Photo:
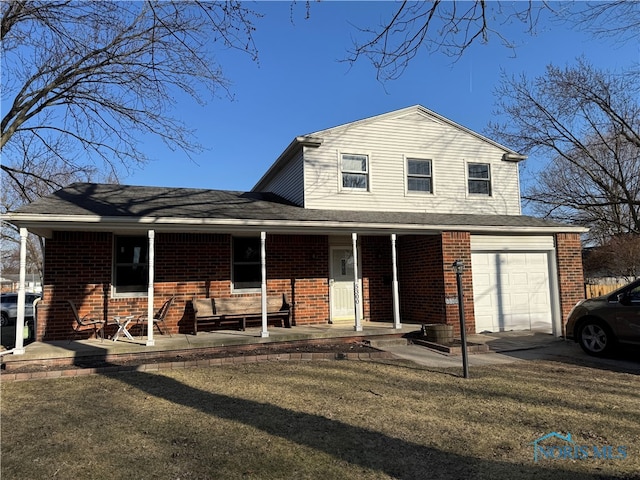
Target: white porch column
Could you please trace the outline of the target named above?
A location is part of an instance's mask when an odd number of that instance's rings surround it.
[[[26,270],[26,260],[27,240],[28,232],[26,228],[20,228],[20,252],[19,275],[19,283],[17,303],[17,316],[15,324],[15,334],[16,336],[13,354],[25,354],[23,334],[25,315],[25,292]]]
[[[393,305],[394,325],[393,329],[400,329],[402,326],[400,321],[399,304],[399,291],[398,287],[397,264],[396,238],[396,234],[391,234],[392,258],[392,273]]]
[[[148,230],[148,237],[149,241],[148,250],[148,300],[147,309],[148,329],[146,346],[154,346],[155,342],[153,337],[154,329],[153,323],[154,309],[154,268],[155,256],[154,252],[155,238],[155,230]]]
[[[354,331],[362,331],[363,329],[361,322],[360,313],[360,297],[361,297],[359,289],[358,261],[357,240],[357,233],[352,233],[352,240],[354,275],[354,296],[355,318],[355,322]]]
[[[262,325],[261,337],[264,338],[269,337],[267,315],[267,288],[266,265],[266,232],[261,232],[261,303]]]

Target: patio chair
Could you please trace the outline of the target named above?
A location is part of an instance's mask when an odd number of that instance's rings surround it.
[[[67,301],[73,313],[76,325],[73,331],[69,338],[69,343],[76,338],[77,335],[82,331],[93,329],[95,335],[99,335],[102,342],[104,338],[104,330],[105,320],[91,318],[87,315],[81,318],[79,315],[75,305],[72,301],[68,300]]]
[[[152,320],[154,325],[158,330],[161,335],[164,335],[166,330],[166,332],[171,338],[172,336],[170,332],[166,325],[165,320],[167,314],[175,298],[175,294],[166,301],[154,315]],[[140,316],[137,321],[137,323],[146,324],[146,316]],[[145,334],[144,325],[141,328],[141,336]],[[160,324],[163,324],[161,329]]]

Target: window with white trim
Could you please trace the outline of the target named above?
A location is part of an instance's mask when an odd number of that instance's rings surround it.
[[[369,164],[367,155],[355,154],[342,154],[341,159],[342,188],[347,189],[369,190]]]
[[[490,165],[483,163],[468,163],[468,190],[469,194],[483,195],[490,196],[492,191],[491,184]]]
[[[232,271],[233,279],[233,290],[260,289],[262,279],[261,266],[261,242],[259,237],[233,237],[233,260]]]
[[[428,193],[433,193],[433,187],[431,161],[427,159],[407,158],[407,192]]]
[[[148,238],[145,236],[115,236],[114,243],[114,264],[112,285],[116,295],[130,295],[135,296],[146,295],[148,291]]]

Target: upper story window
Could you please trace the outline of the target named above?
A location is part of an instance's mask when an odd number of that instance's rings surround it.
[[[342,188],[368,190],[369,186],[369,164],[367,155],[349,154],[343,154],[341,160],[342,184]]]
[[[432,175],[431,160],[408,158],[407,161],[407,192],[433,193],[433,186]]]
[[[468,163],[468,192],[471,194],[485,195],[490,196],[492,191],[491,184],[490,165],[482,163]]]
[[[261,269],[261,243],[259,237],[233,237],[233,273],[233,286],[234,290],[258,289],[261,285],[262,276]]]
[[[115,236],[114,268],[113,281],[114,294],[119,295],[131,295],[133,296],[146,295],[148,288],[148,238],[145,236]]]

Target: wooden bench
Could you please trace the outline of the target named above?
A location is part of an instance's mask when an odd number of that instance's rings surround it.
[[[197,334],[199,327],[205,325],[219,326],[224,323],[235,323],[239,329],[244,331],[248,320],[262,319],[262,299],[259,295],[251,297],[207,298],[193,298],[192,303],[195,314],[194,327],[194,334]],[[291,307],[285,294],[281,295],[268,295],[267,300],[267,316],[269,320],[279,319],[283,327],[291,328]]]

